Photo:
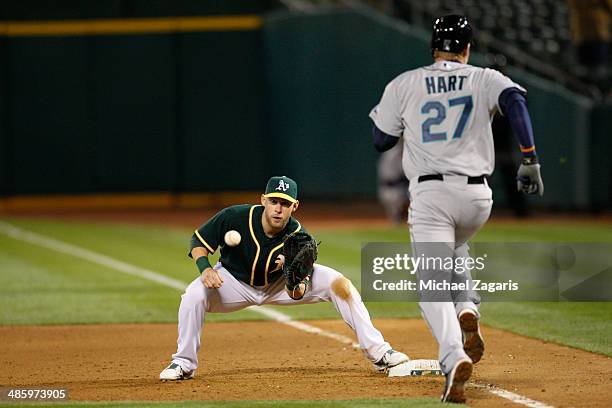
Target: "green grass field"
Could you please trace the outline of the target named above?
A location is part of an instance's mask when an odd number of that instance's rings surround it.
[[[0,230],[0,325],[124,323],[175,322],[180,291],[166,286],[122,273],[108,267],[10,237]],[[19,218],[10,218],[3,221],[21,229],[92,251],[138,267],[147,269],[187,283],[198,275],[190,259],[186,256],[191,230],[182,228],[75,222]],[[612,356],[612,303],[579,303],[508,302],[483,304],[484,324],[533,337]],[[361,245],[366,242],[407,241],[406,227],[390,228],[356,228],[336,231],[328,229],[310,229],[322,243],[319,261],[334,267],[359,283]],[[612,227],[601,225],[560,222],[556,224],[533,224],[516,226],[511,224],[489,224],[475,238],[480,241],[612,242]],[[406,318],[419,316],[417,304],[379,302],[367,304],[373,318]],[[339,318],[331,303],[285,308],[280,310],[296,319]],[[370,406],[393,407],[407,404],[405,400],[370,400],[362,401],[317,403],[295,402],[291,406],[305,405],[319,407]],[[206,317],[210,321],[262,320],[261,314],[243,311],[229,314],[212,314]],[[273,403],[250,401],[206,404],[214,407],[279,406]],[[434,399],[410,400],[409,406],[429,406],[436,403]],[[115,404],[91,404],[103,406],[132,406],[128,403]],[[191,406],[163,403],[154,406]]]

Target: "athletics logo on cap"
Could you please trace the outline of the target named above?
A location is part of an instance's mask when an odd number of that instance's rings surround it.
[[[287,183],[285,183],[285,181],[281,179],[277,188],[275,189],[278,190],[282,190],[283,192],[288,190],[289,188],[289,184]]]
[[[281,198],[289,201],[293,203],[297,202],[297,185],[295,181],[288,177],[284,176],[273,176],[268,181],[264,195],[265,197],[276,198]]]

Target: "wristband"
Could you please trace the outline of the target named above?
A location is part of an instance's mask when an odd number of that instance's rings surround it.
[[[522,154],[523,157],[532,157],[537,156],[535,145],[530,146],[532,147],[526,148],[524,147],[520,144],[519,143],[520,150]]]
[[[196,264],[200,272],[201,273],[202,273],[208,268],[212,268],[207,256],[202,256],[196,260]]]

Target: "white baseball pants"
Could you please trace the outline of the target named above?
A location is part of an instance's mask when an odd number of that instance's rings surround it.
[[[284,288],[284,278],[267,287],[252,287],[234,278],[220,263],[214,267],[222,277],[224,282],[220,289],[206,289],[199,276],[192,282],[183,294],[178,314],[178,350],[172,357],[172,361],[180,366],[185,371],[195,370],[198,366],[197,354],[200,348],[200,339],[206,313],[225,313],[239,310],[254,305],[294,305],[332,301],[344,320],[355,332],[361,349],[372,362],[378,361],[391,347],[384,339],[381,333],[373,326],[368,312],[357,290],[351,285],[351,297],[347,302],[331,291],[332,283],[343,275],[333,269],[319,264],[315,264],[310,287],[301,300],[294,300],[289,297]]]
[[[428,256],[444,256],[465,257],[469,255],[467,241],[482,227],[489,217],[492,206],[492,190],[485,184],[467,184],[467,176],[450,176],[444,175],[444,180],[430,180],[419,183],[417,178],[412,179],[410,183],[411,204],[409,210],[409,223],[414,252]],[[468,358],[463,349],[462,334],[457,316],[463,309],[472,309],[478,314],[477,305],[479,298],[474,291],[461,296],[462,302],[420,302],[419,305],[423,316],[439,345],[439,359],[443,372],[449,373],[460,358]],[[436,272],[435,280],[457,281],[457,275],[449,270]],[[426,245],[433,242],[448,244],[448,254],[439,254],[440,246]],[[463,279],[471,279],[469,272],[463,274]]]

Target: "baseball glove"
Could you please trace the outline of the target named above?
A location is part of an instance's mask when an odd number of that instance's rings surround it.
[[[283,271],[286,287],[291,297],[296,300],[303,298],[306,288],[309,284],[313,271],[313,265],[318,256],[317,243],[307,232],[300,231],[289,235],[285,239],[283,249],[284,260]]]

